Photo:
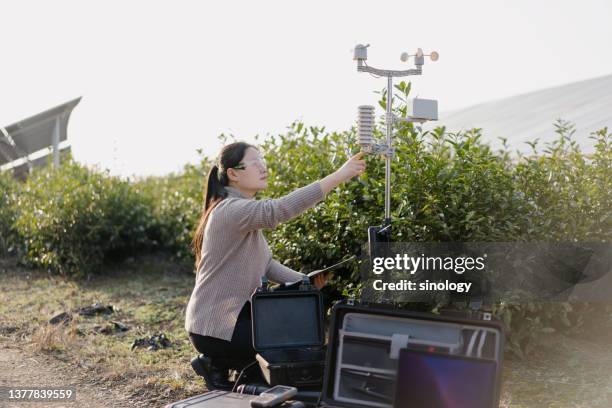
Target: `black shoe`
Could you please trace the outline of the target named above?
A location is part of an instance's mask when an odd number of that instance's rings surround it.
[[[192,359],[191,364],[195,372],[199,375],[203,377],[206,383],[208,390],[220,390],[231,391],[235,383],[230,382],[228,378],[228,369],[223,367],[218,367],[212,364],[211,359],[203,355],[201,355]]]

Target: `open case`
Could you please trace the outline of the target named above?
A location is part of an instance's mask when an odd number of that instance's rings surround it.
[[[256,357],[266,382],[271,386],[278,385],[286,385],[302,388],[321,387],[325,360],[325,352],[324,347],[325,337],[322,296],[320,292],[307,285],[298,290],[272,291],[263,288],[256,291],[251,297],[253,330],[253,346],[258,353]]]
[[[325,372],[320,407],[340,407],[419,408],[454,407],[487,408],[498,407],[500,394],[504,335],[502,325],[497,321],[462,318],[401,310],[384,305],[343,302],[335,305],[332,313]],[[466,405],[457,402],[466,400]]]

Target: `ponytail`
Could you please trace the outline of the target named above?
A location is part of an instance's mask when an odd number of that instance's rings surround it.
[[[194,234],[192,242],[192,247],[195,257],[195,269],[197,270],[200,262],[205,228],[209,217],[212,211],[228,194],[224,187],[229,185],[229,180],[227,174],[227,169],[237,166],[243,159],[246,149],[253,146],[244,142],[236,142],[224,147],[221,152],[218,163],[214,164],[210,169],[207,176],[204,189],[204,203],[201,215]]]
[[[225,188],[228,184],[227,174],[225,171],[219,172],[219,166],[215,163],[209,171],[204,196],[205,197],[204,206],[205,211],[214,207],[214,203],[219,201],[227,196]]]
[[[219,168],[217,164],[213,165],[209,171],[204,191],[204,204],[200,218],[193,239],[192,244],[195,257],[195,268],[197,270],[201,257],[201,252],[203,240],[204,230],[209,216],[212,211],[221,200],[226,197],[227,193],[222,183],[219,179]],[[226,173],[224,178],[227,178]]]

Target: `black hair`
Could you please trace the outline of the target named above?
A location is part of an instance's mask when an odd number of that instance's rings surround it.
[[[202,211],[192,242],[192,246],[195,257],[195,266],[196,272],[201,258],[201,252],[205,227],[209,216],[212,211],[227,195],[225,188],[229,183],[229,179],[227,173],[227,169],[237,166],[243,159],[247,149],[250,147],[257,148],[245,142],[234,142],[223,147],[218,157],[217,163],[213,164],[208,173],[204,189],[204,203]]]

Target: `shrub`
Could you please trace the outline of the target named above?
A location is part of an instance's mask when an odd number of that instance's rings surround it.
[[[36,171],[28,178],[16,200],[18,211],[16,227],[25,242],[25,260],[31,264],[44,267],[53,272],[75,276],[98,272],[105,262],[120,260],[149,248],[151,244],[147,234],[151,224],[149,203],[130,186],[129,182],[111,176],[107,173],[89,169],[72,161],[67,161],[58,169],[47,168]]]
[[[515,169],[516,186],[525,194],[529,204],[524,218],[528,228],[523,232],[526,240],[568,241],[611,242],[612,238],[612,136],[605,127],[591,136],[595,141],[595,151],[591,154],[584,154],[573,139],[573,125],[559,120],[555,125],[558,139],[545,146],[544,154],[521,158]]]
[[[535,155],[521,158],[514,168],[515,185],[522,191],[527,201],[523,218],[524,229],[520,239],[527,241],[572,242],[612,242],[612,136],[605,128],[593,133],[592,137],[595,141],[595,151],[591,154],[583,153],[573,139],[573,125],[559,120],[555,125],[558,139],[545,146],[543,154],[536,154],[536,143],[532,144]],[[605,315],[609,316],[609,310],[604,305],[585,303],[537,303],[532,302],[525,304],[497,304],[496,314],[505,321],[508,332],[508,349],[515,355],[523,357],[530,352],[538,333],[547,332],[580,333],[585,320],[606,320]],[[600,335],[606,336],[604,326]],[[608,337],[611,330],[608,325]]]
[[[18,241],[17,233],[14,227],[14,223],[16,218],[16,207],[14,203],[16,196],[18,185],[8,171],[0,174],[0,256],[5,256],[10,253],[15,252]]]
[[[171,254],[174,259],[192,264],[194,259],[191,250],[191,242],[195,226],[199,218],[203,202],[203,190],[205,178],[208,171],[209,162],[205,157],[196,165],[187,164],[181,173],[160,177],[148,177],[135,183],[135,188],[150,202],[154,223],[150,231],[150,237],[156,244],[159,249]]]
[[[442,127],[429,132],[409,124],[400,126],[394,136],[396,153],[392,163],[391,213],[393,221],[393,240],[410,242],[471,241],[508,241],[519,240],[525,228],[525,196],[515,186],[512,163],[507,153],[496,153],[480,140],[481,135],[479,130],[458,134],[448,134]],[[336,193],[330,193],[324,203],[309,211],[308,215],[267,232],[274,253],[293,268],[313,268],[332,263],[347,254],[359,252],[362,244],[367,242],[367,226],[381,224],[384,217],[384,162],[379,158],[367,156],[367,171],[362,177],[342,186]],[[325,132],[324,128],[308,127],[297,121],[291,126],[286,134],[270,138],[262,144],[269,166],[270,182],[265,196],[276,197],[331,173],[359,149],[354,128],[344,132]],[[357,268],[336,273],[337,293],[358,280]],[[403,82],[397,87],[403,99],[408,95],[409,86]],[[395,113],[400,116],[406,116],[405,105],[395,107]],[[384,136],[376,129],[380,140]],[[380,102],[385,103],[385,94]]]

